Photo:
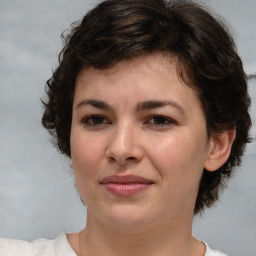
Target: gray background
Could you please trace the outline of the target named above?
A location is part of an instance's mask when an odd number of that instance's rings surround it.
[[[83,227],[86,219],[86,209],[81,203],[73,183],[73,179],[68,160],[59,155],[49,142],[49,136],[41,125],[42,106],[39,99],[44,95],[44,83],[51,75],[51,71],[57,64],[57,55],[62,47],[59,35],[74,21],[82,17],[85,12],[94,6],[97,1],[73,0],[0,0],[0,237],[6,237],[32,240],[40,237],[53,238],[63,232],[77,231]],[[231,181],[221,200],[214,208],[207,210],[202,217],[196,217],[194,223],[194,234],[200,239],[207,241],[209,245],[234,256],[242,255],[255,256],[256,228],[256,188],[255,184],[256,176],[256,141],[248,147],[242,167],[238,169],[235,176]],[[251,74],[256,74],[256,0],[213,0],[204,2],[210,6],[213,11],[223,16],[231,27],[247,72]],[[250,80],[249,86],[253,104],[251,111],[254,121],[252,133],[256,138],[256,78]]]

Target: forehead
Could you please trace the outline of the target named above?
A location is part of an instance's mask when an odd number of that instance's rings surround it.
[[[143,85],[143,88],[152,87],[152,82],[156,88],[164,84],[167,85],[180,85],[175,88],[183,88],[184,87],[197,95],[197,92],[189,86],[179,77],[177,69],[178,65],[177,66],[178,61],[176,57],[172,56],[168,53],[156,52],[156,53],[145,55],[127,60],[123,60],[105,69],[98,69],[91,67],[84,67],[77,76],[75,84],[76,84],[76,92],[79,87],[84,89],[87,88],[104,90],[108,86],[112,84],[116,86],[118,84],[124,86],[127,93],[132,87],[136,87],[137,84]],[[166,94],[166,89],[161,92]]]
[[[78,74],[76,78],[76,85],[81,84],[88,84],[90,79],[102,78],[111,79],[111,78],[115,79],[117,75],[121,76],[123,75],[129,78],[129,74],[133,73],[134,74],[139,73],[141,77],[146,76],[150,73],[152,80],[156,76],[160,75],[164,78],[170,79],[169,73],[171,75],[173,80],[178,80],[183,83],[181,79],[179,79],[177,72],[177,59],[175,56],[171,56],[168,52],[167,54],[161,52],[151,53],[153,54],[144,55],[130,59],[120,61],[113,65],[108,68],[102,69],[97,69],[93,67],[84,67]],[[156,78],[159,79],[159,77]]]
[[[78,105],[82,101],[88,102],[94,100],[104,102],[116,109],[125,111],[130,108],[136,109],[142,102],[150,101],[173,102],[182,107],[188,115],[198,112],[202,112],[201,104],[197,95],[196,91],[187,85],[178,77],[177,70],[177,62],[175,58],[170,56],[166,57],[161,52],[156,54],[148,55],[132,59],[119,62],[111,67],[107,69],[84,68],[79,74],[76,81],[76,87],[74,101],[74,105]]]
[[[186,75],[183,71],[182,74],[182,79],[180,76],[180,70],[185,71],[180,65],[178,58],[170,53],[160,52],[155,52],[155,53],[144,55],[134,58],[120,61],[106,69],[98,69],[91,67],[85,67],[81,69],[77,76],[75,83],[77,88],[78,84],[81,87],[87,86],[91,84],[96,84],[101,82],[103,88],[106,80],[116,82],[115,80],[118,79],[120,83],[125,82],[127,85],[126,89],[132,86],[132,80],[129,85],[129,81],[132,75],[135,75],[142,80],[144,79],[155,81],[155,86],[159,86],[160,80],[172,84],[170,83],[180,84],[184,86],[192,88],[190,79]],[[199,94],[196,88],[194,86],[192,91],[198,96]],[[186,82],[184,82],[183,76],[184,77]],[[188,81],[189,85],[186,85]]]

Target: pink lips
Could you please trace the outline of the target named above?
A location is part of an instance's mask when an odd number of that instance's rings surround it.
[[[113,194],[117,196],[125,197],[134,195],[139,192],[144,190],[150,187],[153,183],[152,181],[146,179],[136,175],[127,175],[123,176],[117,175],[111,175],[113,176],[108,176],[103,179],[100,183],[105,186],[106,190]]]

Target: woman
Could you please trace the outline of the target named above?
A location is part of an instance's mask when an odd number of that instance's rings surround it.
[[[47,83],[48,100],[44,102],[45,110],[42,122],[55,139],[58,149],[65,155],[71,158],[77,187],[82,200],[87,206],[87,221],[85,229],[78,233],[63,235],[52,241],[41,239],[31,243],[2,239],[0,243],[0,255],[67,255],[71,256],[102,255],[185,255],[197,256],[226,255],[220,252],[211,250],[206,244],[192,237],[192,220],[194,215],[213,205],[218,198],[218,193],[230,176],[234,167],[240,164],[245,145],[250,141],[248,134],[251,122],[248,112],[250,102],[247,92],[246,77],[232,38],[223,24],[212,16],[202,7],[194,3],[185,1],[137,0],[109,0],[101,3],[86,15],[80,24],[74,24],[71,33],[65,37],[65,45],[60,55],[60,62],[51,79]]]

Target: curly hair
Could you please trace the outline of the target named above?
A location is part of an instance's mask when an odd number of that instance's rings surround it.
[[[246,143],[250,142],[249,132],[251,121],[248,111],[250,100],[247,90],[247,78],[240,58],[237,53],[235,44],[227,28],[219,18],[213,16],[206,8],[191,1],[177,0],[168,1],[160,0],[105,0],[87,13],[81,21],[72,24],[71,31],[65,36],[61,34],[65,45],[59,55],[59,65],[53,73],[52,77],[47,81],[46,88],[48,99],[43,102],[45,110],[42,120],[43,125],[52,136],[55,144],[61,153],[69,157],[71,153],[70,146],[70,136],[72,116],[72,108],[76,78],[81,69],[85,67],[93,67],[97,69],[106,69],[120,61],[156,52],[170,53],[177,58],[177,69],[179,77],[188,85],[197,91],[202,105],[206,120],[208,134],[216,133],[236,129],[236,137],[231,150],[230,156],[224,165],[212,173],[204,169],[194,209],[194,215],[200,212],[206,207],[210,207],[218,198],[220,190],[224,188],[235,167],[240,165]]]

